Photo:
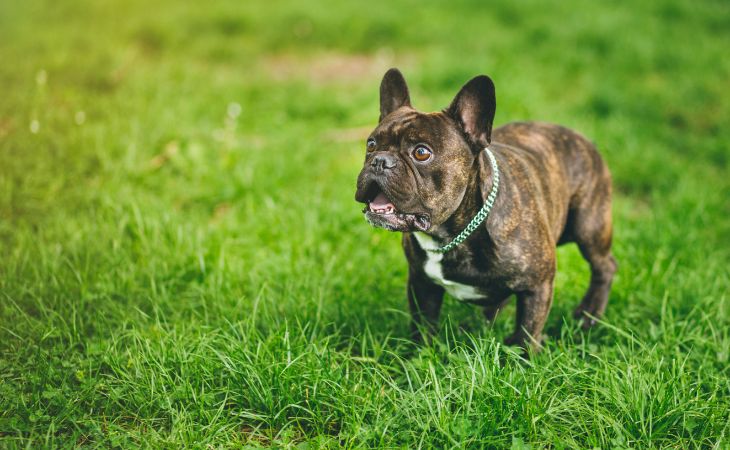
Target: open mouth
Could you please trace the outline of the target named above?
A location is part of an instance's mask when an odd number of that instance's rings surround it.
[[[368,188],[366,194],[367,204],[363,211],[366,219],[371,225],[393,231],[426,231],[430,226],[430,217],[426,214],[420,214],[406,213],[399,211],[387,195],[376,183],[372,183]]]
[[[368,203],[368,208],[370,212],[381,214],[392,214],[396,213],[396,209],[394,205],[386,195],[381,191]]]

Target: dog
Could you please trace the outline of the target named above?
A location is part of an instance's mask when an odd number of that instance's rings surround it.
[[[460,90],[447,109],[427,114],[412,108],[406,80],[398,69],[389,69],[380,84],[380,114],[378,124],[367,139],[365,161],[357,180],[356,201],[366,205],[362,213],[371,225],[402,233],[402,244],[409,266],[407,290],[414,339],[420,341],[435,334],[445,291],[460,300],[482,306],[486,319],[492,321],[512,295],[516,296],[516,329],[504,343],[538,351],[541,347],[542,331],[551,308],[556,267],[556,246],[575,241],[591,269],[590,286],[574,314],[584,328],[592,327],[605,311],[617,263],[612,255],[611,174],[594,145],[581,134],[559,125],[534,122],[513,122],[492,130],[496,106],[494,82],[484,74],[471,79]]]

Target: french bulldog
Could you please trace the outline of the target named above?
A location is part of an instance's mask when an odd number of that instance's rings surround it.
[[[556,246],[575,241],[591,269],[590,287],[573,314],[588,329],[604,314],[617,264],[612,254],[611,175],[595,146],[581,134],[559,125],[534,122],[513,122],[492,130],[496,106],[494,81],[481,74],[465,84],[447,108],[440,112],[424,113],[412,108],[406,81],[398,69],[389,69],[380,85],[380,121],[367,139],[365,162],[357,180],[356,201],[366,204],[363,213],[371,225],[402,233],[402,244],[409,266],[407,289],[414,339],[418,341],[435,333],[444,293],[482,307],[486,319],[491,321],[514,293],[516,297],[516,329],[504,343],[534,350],[541,349],[542,331],[551,308],[556,267]],[[456,238],[484,208],[491,191],[497,192],[487,216],[463,241],[444,253],[442,248]]]

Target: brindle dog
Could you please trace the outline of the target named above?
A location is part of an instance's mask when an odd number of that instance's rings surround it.
[[[366,203],[365,218],[375,226],[403,232],[402,244],[409,264],[408,295],[415,339],[421,339],[420,329],[435,330],[445,291],[462,300],[483,306],[485,317],[491,321],[514,293],[517,297],[516,330],[505,343],[539,349],[542,331],[552,303],[557,245],[575,241],[591,268],[590,287],[574,313],[588,329],[604,312],[616,266],[612,253],[611,174],[593,144],[576,132],[558,125],[530,122],[514,122],[491,131],[496,105],[493,81],[488,76],[478,76],[464,85],[449,107],[440,112],[424,113],[412,108],[406,81],[396,68],[385,73],[380,89],[380,122],[368,138],[365,162],[357,181],[356,201]],[[485,147],[494,154],[500,174],[498,195],[488,218],[461,244],[443,255],[432,251],[445,245],[461,232],[483,206],[495,180]]]

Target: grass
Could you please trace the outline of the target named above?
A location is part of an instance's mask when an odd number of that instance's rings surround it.
[[[207,447],[596,448],[728,448],[730,444],[730,253],[729,104],[730,7],[724,1],[586,2],[449,2],[370,2],[329,5],[298,2],[155,2],[0,2],[0,308],[0,447]],[[385,68],[399,66],[410,82],[415,105],[424,111],[442,108],[470,76],[488,72],[497,85],[497,124],[519,119],[539,119],[573,126],[596,141],[615,176],[615,253],[620,265],[604,324],[584,334],[569,317],[588,283],[587,267],[574,247],[560,248],[555,303],[546,328],[550,338],[544,352],[527,363],[499,343],[513,328],[513,306],[488,327],[476,309],[448,299],[435,345],[420,350],[409,344],[405,294],[406,267],[397,235],[367,227],[353,199],[355,178],[364,154],[364,138],[377,119],[377,86]]]

